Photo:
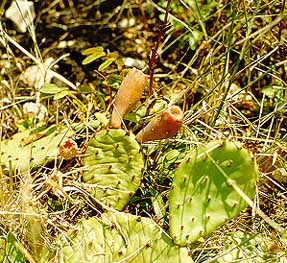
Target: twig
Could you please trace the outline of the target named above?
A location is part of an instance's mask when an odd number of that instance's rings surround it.
[[[165,11],[165,15],[163,24],[159,26],[159,32],[157,36],[157,41],[156,39],[155,45],[152,49],[152,51],[149,62],[150,72],[150,77],[149,92],[149,96],[152,96],[153,90],[152,91],[154,75],[154,70],[156,66],[157,54],[157,52],[159,45],[160,44],[165,33],[168,28],[167,22],[168,18],[170,3],[171,5],[171,0],[168,0],[167,5]]]

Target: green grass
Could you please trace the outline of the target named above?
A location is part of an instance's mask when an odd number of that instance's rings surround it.
[[[189,248],[194,262],[287,262],[285,241],[277,230],[286,229],[286,154],[287,150],[286,139],[286,48],[287,42],[285,1],[197,1],[171,1],[169,22],[172,26],[166,33],[157,51],[159,56],[155,69],[153,94],[150,98],[147,87],[138,111],[138,116],[131,114],[124,124],[127,130],[137,132],[147,120],[146,115],[141,115],[142,108],[151,113],[155,103],[178,104],[185,113],[184,125],[177,136],[160,142],[153,142],[141,147],[145,160],[144,178],[140,187],[127,206],[126,211],[154,219],[160,227],[168,231],[168,211],[167,202],[173,171],[183,158],[184,153],[198,145],[218,139],[239,141],[254,154],[260,171],[256,196],[251,207],[245,210],[236,218]],[[38,5],[39,17],[25,34],[17,33],[6,19],[0,19],[0,135],[1,141],[10,138],[17,132],[55,125],[69,127],[78,122],[84,125],[73,134],[80,148],[77,158],[66,161],[58,159],[25,172],[0,168],[0,262],[3,250],[10,250],[10,258],[1,259],[5,262],[36,262],[42,247],[54,249],[54,239],[81,220],[101,213],[102,209],[93,199],[87,186],[81,183],[82,160],[89,138],[106,124],[110,115],[110,93],[114,96],[124,72],[119,64],[113,63],[103,70],[98,68],[106,60],[102,57],[86,66],[81,66],[78,57],[72,60],[73,54],[95,46],[103,46],[107,54],[117,52],[117,59],[132,56],[146,63],[159,29],[160,20],[164,17],[167,1],[127,1],[108,12],[104,8],[108,1],[89,1],[75,6],[72,1]],[[44,76],[49,73],[54,76],[53,83],[57,84],[59,90],[53,90],[53,86],[45,86],[46,92],[41,92],[41,86],[32,86],[24,83],[20,76],[30,65],[37,65]],[[47,108],[48,115],[41,120],[29,116],[23,112],[23,105],[27,102],[40,103]],[[135,18],[136,23],[123,28],[118,27],[119,21],[129,17]],[[60,41],[76,41],[71,47],[64,49],[58,47]],[[53,39],[53,34],[49,32],[51,28],[64,31],[59,38]],[[53,63],[47,66],[43,63],[49,56],[54,58]],[[72,25],[80,27],[81,34],[76,34]],[[149,70],[147,63],[143,71],[148,74]],[[27,138],[35,142],[39,138]],[[93,9],[93,16],[87,13]],[[42,29],[48,20],[47,28]],[[74,24],[69,23],[74,18]]]

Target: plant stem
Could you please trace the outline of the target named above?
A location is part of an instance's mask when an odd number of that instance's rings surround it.
[[[152,87],[153,87],[154,74],[154,70],[156,66],[157,52],[158,47],[161,42],[166,30],[167,22],[171,0],[168,0],[167,5],[165,11],[165,15],[163,24],[159,27],[159,32],[157,36],[157,41],[156,39],[155,45],[152,49],[152,51],[149,62],[150,72],[149,95],[150,96],[152,96],[153,91]]]

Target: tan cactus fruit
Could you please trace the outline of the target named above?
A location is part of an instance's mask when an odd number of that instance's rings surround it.
[[[136,140],[142,143],[155,140],[168,138],[174,135],[178,132],[181,127],[183,120],[183,115],[184,117],[182,110],[177,106],[172,106],[159,113],[149,122],[147,126],[142,129],[136,136]]]
[[[131,69],[123,80],[119,89],[116,96],[113,109],[111,118],[110,127],[115,128],[120,128],[122,121],[123,117],[131,110],[132,110],[140,99],[144,90],[145,84],[147,80],[147,76],[139,70],[135,68]]]
[[[79,150],[77,144],[73,139],[69,138],[68,139],[63,141],[59,146],[59,155],[63,157],[64,159],[68,160],[74,158],[77,154]]]

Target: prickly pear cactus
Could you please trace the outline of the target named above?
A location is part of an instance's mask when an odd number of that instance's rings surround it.
[[[61,141],[65,138],[71,135],[72,131],[70,131],[66,128],[59,129],[55,124],[46,129],[41,131],[32,131],[27,130],[23,132],[20,132],[14,135],[11,139],[7,139],[0,142],[0,163],[3,168],[3,170],[9,172],[17,170],[17,171],[26,172],[36,167],[54,159],[58,154],[59,150],[58,147]]]
[[[91,139],[87,148],[86,155],[83,159],[84,166],[83,181],[86,183],[91,184],[94,192],[94,196],[105,204],[121,211],[137,189],[142,179],[142,170],[144,166],[139,144],[135,140],[132,134],[127,134],[123,129],[111,129],[109,130],[103,130],[99,132]]]
[[[248,206],[243,199],[235,190],[232,184],[236,184],[248,197],[253,198],[255,191],[255,183],[257,176],[257,168],[249,152],[237,143],[229,142],[214,141],[210,143],[205,147],[199,147],[186,156],[183,162],[180,164],[175,173],[169,199],[170,219],[170,229],[171,235],[177,245],[184,246],[196,241],[200,237],[208,235],[218,227],[239,214],[241,210]]]
[[[72,230],[60,238],[57,245],[59,248],[57,251],[55,262],[68,263],[79,263],[83,262],[92,263],[129,262],[146,263],[144,262],[162,263],[193,262],[189,256],[186,248],[180,248],[174,245],[172,241],[156,223],[149,218],[145,218],[121,212],[116,213],[108,212],[103,214],[100,218],[95,217],[81,222]]]

